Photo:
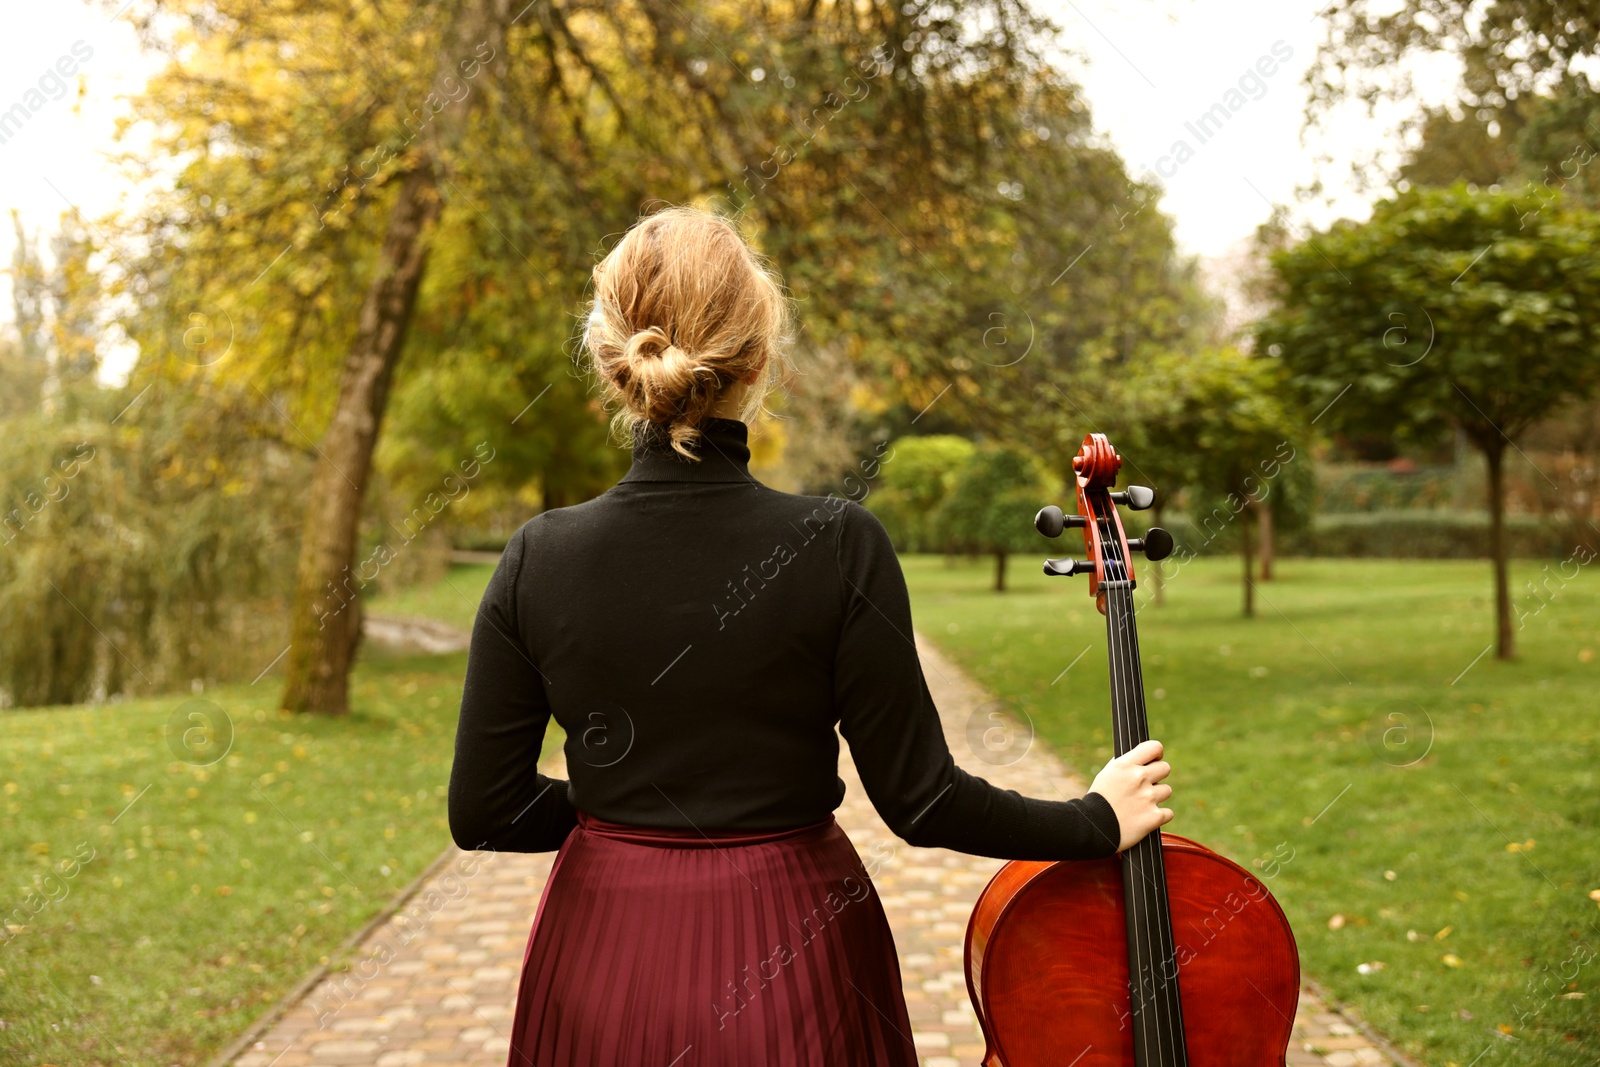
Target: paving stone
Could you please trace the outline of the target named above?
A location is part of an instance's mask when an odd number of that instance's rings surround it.
[[[382,941],[391,960],[371,980],[336,975],[289,1011],[234,1062],[233,1067],[341,1067],[356,1063],[390,1067],[505,1067],[510,1023],[525,942],[554,855],[474,854],[450,850],[445,865],[397,916],[374,931],[360,962]],[[907,845],[889,832],[868,801],[842,742],[840,772],[848,793],[836,817],[867,864],[895,934],[914,1037],[923,1067],[979,1067],[985,1045],[968,997],[962,960],[966,922],[976,898],[1002,862]],[[1021,760],[995,765],[967,748],[967,719],[992,698],[918,636],[919,652],[953,752],[961,765],[1002,787],[1052,799],[1080,795],[1084,787],[1037,738]],[[1311,993],[1302,991],[1286,1062],[1291,1067],[1374,1067],[1393,1063],[1362,1031]],[[559,754],[544,767],[550,775],[565,776]]]

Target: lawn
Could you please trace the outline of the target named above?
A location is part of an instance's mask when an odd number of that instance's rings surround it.
[[[0,890],[8,924],[0,955],[0,1064],[202,1065],[320,963],[338,957],[339,945],[419,874],[449,842],[444,801],[466,656],[406,657],[369,648],[353,679],[353,715],[339,720],[281,714],[276,707],[281,679],[109,705],[7,712],[0,758]],[[209,736],[183,705],[194,698],[208,701],[231,722],[231,746],[225,729]]]
[[[1257,869],[1290,916],[1307,975],[1429,1065],[1595,1064],[1600,1046],[1600,909],[1589,894],[1600,886],[1600,731],[1595,712],[1600,673],[1600,579],[1582,572],[1525,622],[1515,663],[1476,658],[1490,640],[1489,568],[1473,562],[1284,560],[1278,580],[1260,585],[1259,617],[1242,619],[1237,561],[1189,562],[1169,585],[1164,606],[1144,605],[1139,617],[1152,733],[1167,744],[1175,788],[1173,828]],[[917,624],[1087,775],[1110,755],[1104,625],[1080,578],[1046,578],[1030,565],[1013,567],[1014,590],[989,592],[993,565],[917,557],[905,560]],[[1539,576],[1539,563],[1517,565],[1513,589]]]
[[[1586,572],[1564,587],[1519,633],[1522,657],[1511,665],[1477,657],[1489,639],[1488,568],[1480,563],[1288,561],[1262,592],[1258,619],[1240,619],[1236,564],[1193,561],[1169,585],[1166,605],[1139,614],[1152,724],[1174,763],[1176,829],[1257,868],[1294,923],[1306,972],[1428,1065],[1593,1064],[1600,1049],[1599,962],[1600,796],[1594,690],[1600,681],[1600,589]],[[465,656],[405,657],[369,649],[355,678],[355,714],[337,722],[276,712],[277,679],[203,693],[232,719],[232,749],[209,767],[176,756],[167,723],[190,694],[97,707],[8,712],[1,761],[0,868],[14,930],[0,947],[0,1064],[196,1064],[228,1042],[407,884],[447,844],[443,797]],[[991,567],[918,556],[905,560],[917,624],[1079,768],[1090,773],[1109,755],[1103,624],[1080,583],[1013,566],[1011,593],[990,593]],[[375,601],[372,611],[430,616],[468,627],[491,566],[454,567],[444,581]],[[1521,564],[1516,583],[1536,577],[1537,565]],[[983,762],[958,750],[958,759],[980,774]]]
[[[387,592],[372,601],[367,609],[371,612],[402,616],[426,618],[448,623],[464,630],[470,630],[485,588],[495,568],[492,564],[453,565],[440,580]]]

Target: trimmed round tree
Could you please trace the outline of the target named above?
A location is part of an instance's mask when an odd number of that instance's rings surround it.
[[[1494,580],[1497,655],[1505,660],[1514,654],[1504,518],[1504,460],[1522,433],[1561,403],[1593,395],[1600,381],[1600,217],[1547,194],[1473,191],[1461,185],[1412,191],[1376,205],[1369,222],[1343,221],[1272,258],[1280,307],[1257,328],[1261,350],[1280,357],[1309,401],[1320,428],[1426,439],[1457,428],[1485,458]]]
[[[1131,482],[1146,478],[1145,465],[1157,476],[1178,480],[1188,491],[1186,509],[1190,529],[1180,546],[1179,561],[1237,535],[1242,556],[1242,608],[1244,616],[1254,615],[1253,547],[1267,535],[1275,508],[1287,514],[1306,510],[1306,477],[1285,475],[1308,470],[1309,459],[1299,445],[1305,433],[1286,399],[1281,368],[1276,361],[1252,356],[1230,345],[1165,356],[1147,368],[1130,437],[1133,461],[1124,467],[1123,476]],[[1286,495],[1293,501],[1292,509],[1282,509]],[[1160,575],[1161,567],[1150,567],[1148,574]]]
[[[951,550],[994,555],[996,562],[994,591],[1004,592],[1007,555],[1018,551],[1041,550],[1042,542],[1033,525],[1033,517],[1042,506],[1060,499],[1060,487],[1039,457],[1010,445],[980,445],[957,473],[950,491],[933,523]]]
[[[883,524],[897,550],[903,552],[927,552],[941,550],[937,532],[931,528],[931,520],[948,495],[958,472],[971,459],[975,445],[964,437],[940,434],[902,437],[894,441],[890,453],[880,461],[881,473],[876,486],[861,501]]]

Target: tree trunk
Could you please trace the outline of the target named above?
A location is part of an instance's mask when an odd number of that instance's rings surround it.
[[[1496,626],[1496,654],[1498,659],[1507,660],[1514,657],[1514,636],[1512,627],[1506,542],[1504,524],[1504,474],[1503,470],[1504,448],[1503,439],[1498,438],[1483,445],[1487,469],[1487,498],[1490,520],[1490,551],[1494,573]]]
[[[1251,509],[1247,507],[1240,511],[1239,516],[1241,524],[1241,545],[1243,564],[1243,616],[1254,617],[1254,599],[1252,542],[1251,525]]]
[[[999,592],[1005,592],[1005,578],[1007,554],[1004,550],[995,552],[996,560],[994,591]]]
[[[441,210],[432,164],[425,155],[419,165],[404,176],[390,215],[378,266],[361,309],[357,335],[343,366],[335,412],[320,448],[322,460],[314,474],[298,564],[282,706],[288,709],[338,715],[348,712],[348,677],[360,635],[361,608],[357,585],[352,580],[364,493],[369,478],[373,453],[426,263],[431,227]]]
[[[1259,531],[1259,569],[1261,581],[1271,581],[1274,576],[1274,540],[1275,534],[1273,516],[1271,506],[1264,501],[1260,501],[1255,505]]]

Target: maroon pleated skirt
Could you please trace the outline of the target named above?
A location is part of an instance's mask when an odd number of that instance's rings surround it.
[[[701,833],[614,824],[580,813],[578,826],[561,846],[533,922],[519,988],[508,1067],[750,1067],[917,1067],[892,936],[878,896],[852,844],[832,818],[807,827],[772,833]]]

